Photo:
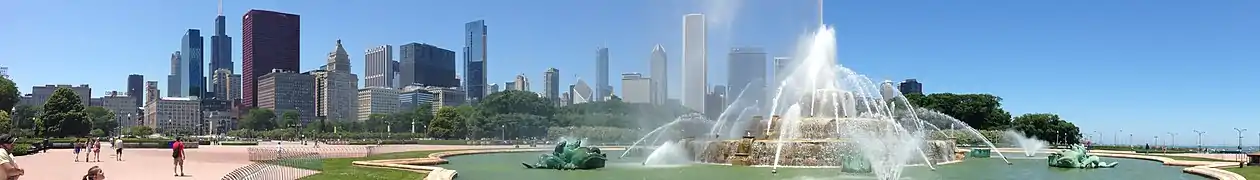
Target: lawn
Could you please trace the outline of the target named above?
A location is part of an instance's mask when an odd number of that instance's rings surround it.
[[[1233,168],[1223,169],[1225,170],[1236,173],[1240,175],[1241,175],[1247,179],[1260,179],[1260,167],[1254,166],[1246,166],[1248,167],[1237,168]]]
[[[303,180],[346,180],[350,179],[361,180],[386,180],[409,179],[423,179],[427,174],[411,171],[380,168],[371,168],[351,165],[353,161],[390,159],[411,158],[428,157],[429,154],[437,152],[450,151],[445,149],[442,151],[419,151],[390,153],[375,155],[359,158],[336,158],[310,161],[306,160],[302,160],[273,163],[276,164],[305,169],[320,170],[321,172],[313,175],[301,178]],[[320,160],[322,164],[318,163]]]

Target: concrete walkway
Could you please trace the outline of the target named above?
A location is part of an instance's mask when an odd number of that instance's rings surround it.
[[[32,155],[16,157],[15,160],[22,168],[26,169],[26,174],[21,179],[59,180],[70,179],[79,179],[86,174],[88,169],[93,166],[100,166],[109,179],[146,180],[166,180],[171,179],[186,180],[219,180],[226,174],[240,167],[250,164],[247,153],[241,148],[218,148],[207,146],[197,149],[189,149],[185,151],[187,155],[185,162],[185,176],[181,177],[174,176],[173,162],[171,156],[171,149],[128,149],[124,151],[123,161],[116,161],[113,156],[113,149],[102,148],[100,162],[84,162],[82,153],[79,158],[80,162],[73,161],[75,156],[70,149],[58,149],[50,150],[46,153],[40,153]]]

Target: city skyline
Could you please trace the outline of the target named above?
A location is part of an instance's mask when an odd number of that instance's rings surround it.
[[[1240,121],[1255,118],[1239,100],[1260,98],[1256,95],[1185,84],[1231,84],[1225,88],[1256,88],[1254,81],[1233,82],[1232,78],[1257,76],[1243,67],[1256,67],[1246,59],[1257,54],[1239,49],[1260,38],[1246,32],[1260,23],[1240,18],[1256,14],[1238,9],[1249,5],[1214,3],[1215,11],[1194,10],[1191,16],[1150,13],[1175,9],[1168,5],[1122,8],[1124,3],[1102,2],[1090,7],[1039,3],[1012,4],[1008,11],[930,3],[908,5],[879,2],[839,2],[826,4],[826,23],[838,27],[839,62],[874,79],[898,81],[915,78],[924,83],[924,92],[991,93],[1005,98],[1004,107],[1013,114],[1054,112],[1082,127],[1082,132],[1109,131],[1138,120],[1160,122],[1124,129],[1126,133],[1156,134],[1188,128],[1211,131],[1206,136],[1232,141],[1230,127],[1255,125]],[[589,49],[606,41],[612,52],[610,74],[648,71],[649,53],[643,51],[659,43],[665,46],[672,64],[682,59],[680,16],[687,13],[705,13],[718,18],[720,13],[685,7],[653,11],[643,10],[663,2],[537,2],[556,6],[521,10],[504,2],[472,12],[450,10],[425,13],[448,14],[451,18],[422,19],[411,25],[389,25],[378,29],[419,29],[407,27],[435,27],[415,36],[401,31],[375,34],[367,30],[350,30],[367,24],[399,20],[357,20],[367,16],[383,17],[393,13],[349,11],[358,7],[370,7],[379,3],[339,2],[314,2],[300,6],[262,0],[258,2],[226,2],[224,10],[234,49],[240,49],[240,16],[250,9],[268,9],[305,16],[302,50],[299,71],[316,69],[326,54],[328,41],[339,39],[347,40],[347,49],[363,49],[374,44],[426,43],[463,53],[462,23],[482,19],[495,28],[488,47],[494,63],[489,63],[487,82],[506,82],[519,72],[534,76],[549,67],[565,70],[561,84],[575,83],[572,75],[594,79]],[[48,84],[93,84],[94,95],[113,90],[127,90],[123,76],[138,74],[147,76],[145,80],[166,83],[165,57],[180,46],[172,40],[186,29],[209,29],[214,26],[215,2],[145,2],[88,2],[66,5],[43,2],[17,2],[12,7],[20,7],[0,17],[31,17],[0,19],[4,23],[18,23],[30,28],[0,30],[0,38],[13,40],[3,50],[19,61],[1,61],[24,93],[32,86]],[[761,17],[772,12],[809,11],[809,1],[794,6],[750,2],[742,7],[786,10],[742,10],[738,16],[713,20],[714,34],[724,33],[715,27],[730,26],[728,36],[713,35],[709,48],[709,82],[726,82],[723,46],[744,45],[765,47],[771,57],[793,57],[798,38],[817,24],[814,12],[782,13],[790,15]],[[103,48],[80,49],[64,57],[50,57],[57,44],[92,39],[83,45]],[[42,70],[50,64],[64,64],[67,72],[94,72],[77,77],[49,76]],[[476,2],[435,2],[462,11],[474,9]],[[109,7],[133,7],[136,14],[162,14],[169,17],[141,17]],[[1193,92],[1218,92],[1195,98],[1158,98]],[[678,99],[678,78],[670,79],[670,97]],[[1209,104],[1179,99],[1223,99],[1227,102]],[[899,13],[875,11],[894,7],[909,8]],[[801,19],[799,23],[772,24],[767,21]],[[678,76],[677,65],[671,64],[670,76]],[[1169,24],[1191,23],[1198,26],[1173,27]],[[76,29],[100,29],[83,33],[69,32]],[[1186,37],[1166,37],[1170,34],[1194,34]],[[1130,79],[1148,81],[1117,84]],[[581,17],[567,16],[607,11]],[[235,60],[241,55],[239,50],[232,52]],[[999,28],[975,29],[999,24]],[[647,25],[620,31],[613,29]],[[126,47],[111,47],[123,41]],[[1183,119],[1196,119],[1194,123],[1179,121]],[[417,4],[399,1],[400,6]],[[1010,8],[1025,11],[1011,14]],[[720,24],[733,19],[740,23]],[[79,17],[90,12],[95,17]],[[54,9],[41,13],[35,9]],[[944,13],[941,8],[956,9]],[[1065,13],[1083,11],[1083,15]],[[1018,22],[1012,19],[1032,19]]]

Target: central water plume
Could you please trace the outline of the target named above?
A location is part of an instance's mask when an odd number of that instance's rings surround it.
[[[1039,153],[1042,150],[1046,148],[1048,143],[1044,141],[1031,137],[1025,136],[1024,134],[1014,131],[1008,130],[1004,132],[1005,138],[1016,142],[1019,147],[1023,150],[1024,154],[1028,157],[1032,157]]]

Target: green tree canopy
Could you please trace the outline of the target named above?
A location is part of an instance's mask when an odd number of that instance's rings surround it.
[[[1050,142],[1074,144],[1080,142],[1080,129],[1072,123],[1061,119],[1058,115],[1045,113],[1035,113],[1033,114],[1025,114],[1014,118],[1013,125],[1013,129],[1031,137]]]
[[[461,129],[463,122],[465,121],[456,108],[450,107],[441,107],[437,112],[434,119],[430,121],[426,132],[431,138],[449,139],[463,136]]]
[[[8,113],[4,111],[0,111],[0,132],[9,132],[13,129],[12,125],[12,121],[11,117]]]
[[[20,100],[20,93],[17,88],[15,82],[9,79],[4,77],[0,77],[0,111],[4,111],[7,112],[11,111]]]
[[[295,127],[296,126],[300,123],[300,115],[298,112],[291,110],[287,110],[282,113],[281,118],[282,116],[282,123],[279,124],[279,128]]]
[[[115,119],[115,113],[102,107],[96,106],[92,106],[85,108],[85,114],[86,113],[91,124],[91,129],[98,129],[102,130],[106,134],[112,134],[114,130],[119,124]]]
[[[273,129],[277,128],[278,124],[276,121],[275,114],[272,110],[255,108],[256,109],[250,109],[248,113],[240,120],[241,122],[237,125],[242,129],[248,129],[258,131],[264,131]]]
[[[977,129],[988,130],[998,130],[1008,128],[1011,122],[1011,114],[1001,108],[1001,98],[990,94],[963,94],[941,93],[935,93],[930,95],[914,94],[907,94],[906,97],[914,106],[935,110],[955,118]]]
[[[477,107],[483,115],[489,116],[491,115],[516,113],[523,114],[531,114],[550,118],[555,113],[555,107],[547,100],[534,93],[526,91],[502,91],[504,92],[494,93],[489,95],[480,102]]]
[[[125,133],[125,134],[135,136],[147,136],[152,134],[155,132],[153,128],[146,126],[135,126],[128,128]]]
[[[42,106],[21,105],[16,107],[14,111],[11,115],[12,120],[17,122],[17,128],[30,129],[36,128],[35,124],[35,120],[39,115],[41,111]]]
[[[69,88],[58,88],[49,98],[42,108],[44,111],[40,118],[43,121],[42,128],[45,135],[57,137],[80,136],[84,136],[89,135],[91,125],[86,113],[84,113],[84,107],[83,103],[77,94]]]

